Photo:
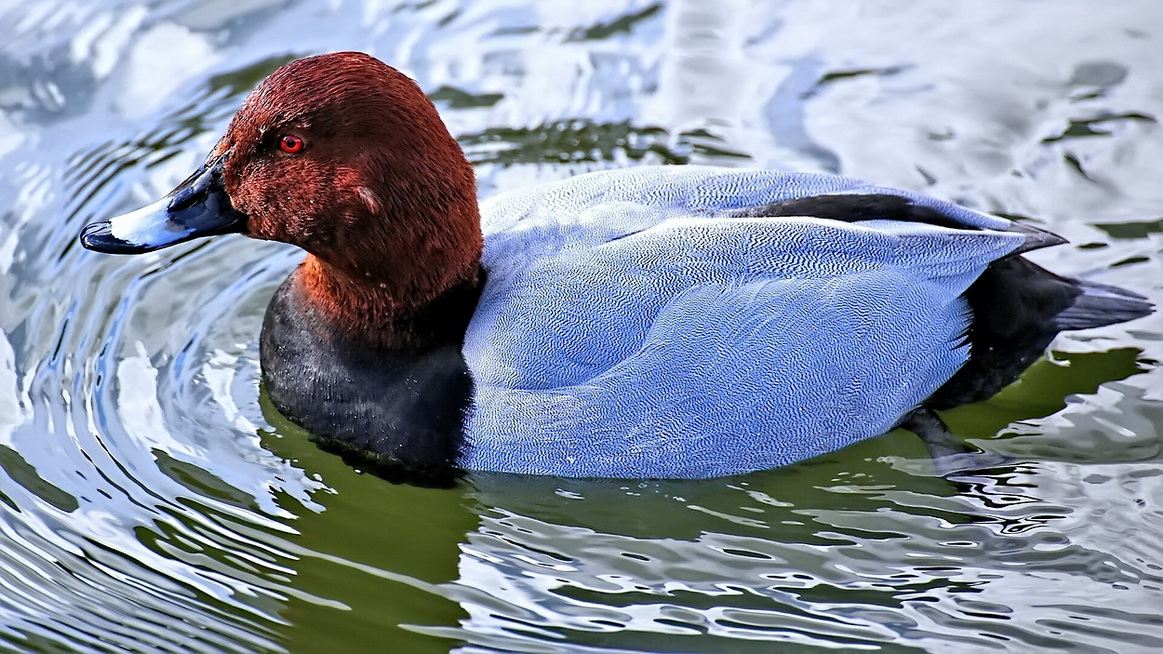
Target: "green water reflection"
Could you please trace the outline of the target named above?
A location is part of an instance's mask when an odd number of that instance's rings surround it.
[[[320,450],[260,398],[256,340],[266,302],[302,254],[278,245],[229,236],[135,259],[94,256],[75,245],[82,222],[135,207],[169,190],[209,151],[243,95],[267,73],[297,56],[339,49],[364,49],[402,68],[427,90],[475,165],[482,196],[598,168],[668,162],[831,170],[1033,219],[1077,244],[1035,253],[1047,268],[1133,289],[1163,304],[1162,156],[1157,1],[924,3],[678,0],[341,2],[56,0],[0,7],[0,490],[0,648],[15,651],[401,652],[788,651],[1160,651],[1163,645],[1163,503],[1163,316],[1060,338],[1049,356],[996,398],[945,414],[956,436],[995,456],[990,466],[939,477],[918,439],[901,430],[786,469],[707,481],[587,481],[477,474],[453,490],[391,484]]]

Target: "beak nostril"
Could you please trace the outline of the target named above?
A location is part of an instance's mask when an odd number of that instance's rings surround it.
[[[211,191],[222,186],[222,173],[225,159],[228,153],[224,153],[216,159],[203,165],[177,187],[172,193],[168,207],[170,211],[182,211],[205,200]]]
[[[173,196],[168,206],[169,210],[174,212],[186,209],[197,203],[201,198],[205,196],[205,188],[199,188],[197,184],[180,188]]]

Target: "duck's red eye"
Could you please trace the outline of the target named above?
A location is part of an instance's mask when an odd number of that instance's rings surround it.
[[[291,154],[295,154],[301,152],[304,147],[304,142],[302,138],[292,135],[285,135],[279,140],[280,149],[284,152]]]

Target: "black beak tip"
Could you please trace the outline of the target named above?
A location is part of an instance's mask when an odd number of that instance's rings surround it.
[[[112,225],[107,219],[87,224],[80,233],[79,239],[83,247],[92,251],[111,254],[139,254],[156,249],[128,242],[117,237],[112,234]]]

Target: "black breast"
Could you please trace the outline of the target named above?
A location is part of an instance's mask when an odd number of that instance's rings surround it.
[[[265,388],[274,406],[289,419],[307,430],[323,449],[342,455],[349,463],[394,481],[435,485],[451,484],[461,473],[457,465],[464,446],[462,426],[472,391],[472,381],[462,354],[460,339],[443,341],[426,348],[401,350],[370,348],[350,342],[327,331],[323,322],[297,295],[292,276],[280,287],[266,311],[260,342],[260,356]]]

